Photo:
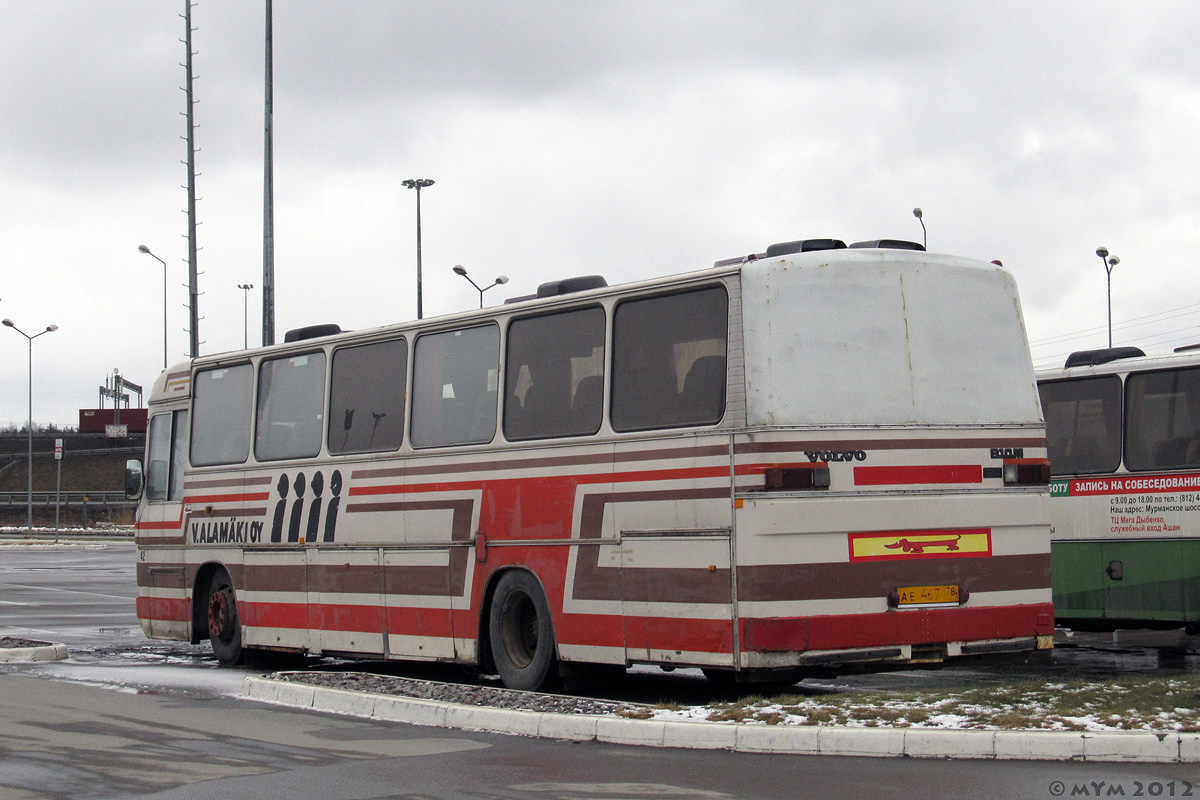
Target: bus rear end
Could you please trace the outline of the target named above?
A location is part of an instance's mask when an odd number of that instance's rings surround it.
[[[736,615],[740,671],[744,679],[786,671],[831,673],[900,668],[970,656],[1017,653],[1053,647],[1048,524],[1045,515],[1049,473],[1044,430],[1019,302],[1012,277],[999,266],[916,251],[852,248],[784,256],[745,266],[742,277],[747,428],[735,440]]]

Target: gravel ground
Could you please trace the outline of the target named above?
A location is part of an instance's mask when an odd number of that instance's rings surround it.
[[[402,696],[485,707],[572,714],[605,715],[628,715],[642,709],[639,705],[586,698],[518,691],[508,689],[434,682],[415,679],[359,672],[330,672],[305,671],[301,672],[279,672],[264,676],[270,679],[302,683],[343,690]]]
[[[24,639],[11,637],[0,637],[0,649],[32,648],[36,647],[49,646],[50,643],[41,641]]]

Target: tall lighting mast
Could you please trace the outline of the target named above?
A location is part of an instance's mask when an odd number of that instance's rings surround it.
[[[434,185],[435,181],[431,179],[416,178],[403,180],[401,184],[407,188],[416,190],[416,280],[417,289],[416,296],[416,308],[418,320],[423,318],[422,285],[422,254],[421,231],[421,202],[420,197],[421,189]]]
[[[193,4],[192,0],[185,0],[185,40],[186,58],[185,62],[186,78],[185,90],[186,102],[187,189],[188,242],[190,330],[190,358],[199,356],[198,305],[198,280],[196,230],[195,150],[194,137],[193,62],[191,11]]]
[[[265,0],[266,19],[265,32],[264,155],[264,222],[262,298],[262,345],[275,344],[274,262],[273,199],[273,107],[272,0]]]

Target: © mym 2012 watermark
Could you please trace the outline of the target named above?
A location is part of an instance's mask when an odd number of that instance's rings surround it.
[[[1114,782],[1102,781],[1067,782],[1054,781],[1049,784],[1049,795],[1053,797],[1090,798],[1128,797],[1135,798],[1183,798],[1197,796],[1193,784],[1184,780],[1152,781],[1123,780]]]

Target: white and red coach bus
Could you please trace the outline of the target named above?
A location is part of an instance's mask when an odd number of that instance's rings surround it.
[[[580,664],[698,666],[715,680],[790,680],[804,675],[894,668],[1052,647],[1046,441],[1015,282],[1000,266],[926,252],[908,243],[805,240],[687,274],[610,287],[597,277],[543,284],[535,298],[466,313],[350,333],[326,325],[292,332],[281,345],[206,356],[165,371],[152,390],[145,474],[131,463],[131,492],[142,491],[137,523],[139,618],[148,637],[210,642],[221,663],[236,663],[248,648],[472,664],[519,688],[542,688]]]

